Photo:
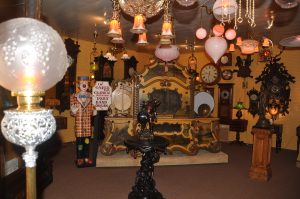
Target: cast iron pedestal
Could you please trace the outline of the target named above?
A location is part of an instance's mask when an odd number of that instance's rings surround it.
[[[159,152],[165,152],[168,142],[164,137],[154,136],[154,139],[149,141],[145,140],[140,140],[137,136],[133,136],[128,139],[126,139],[124,143],[127,148],[127,151],[134,150],[142,152],[142,159],[140,163],[141,165],[140,169],[137,171],[137,175],[135,180],[135,184],[132,188],[132,191],[128,194],[128,199],[164,199],[162,195],[155,187],[155,180],[153,179],[154,167],[155,163],[159,162],[160,156]]]

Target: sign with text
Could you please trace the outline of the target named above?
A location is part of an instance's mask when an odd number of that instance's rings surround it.
[[[92,96],[93,94],[92,102],[95,107],[96,110],[98,111],[102,111],[107,110],[111,103],[111,99],[112,89],[109,84],[109,82],[103,81],[96,81],[95,85],[92,90]]]

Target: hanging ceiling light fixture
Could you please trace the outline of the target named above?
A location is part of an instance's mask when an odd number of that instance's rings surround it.
[[[134,23],[132,29],[130,29],[130,32],[137,34],[141,34],[147,31],[145,27],[145,23],[146,19],[143,15],[139,13],[140,14],[135,15],[134,18]]]
[[[112,37],[121,37],[121,35],[119,29],[121,29],[120,24],[120,7],[118,1],[119,0],[112,0],[113,4],[113,10],[112,17],[109,23],[109,33],[108,31],[107,36]]]
[[[161,38],[170,39],[174,38],[174,36],[172,32],[172,17],[169,9],[170,1],[171,0],[166,0],[164,6],[164,13],[163,20],[162,31],[160,36]]]
[[[139,35],[137,45],[144,46],[142,45],[147,45],[148,44],[147,40],[147,36],[145,31],[144,33],[140,34]]]
[[[245,39],[247,40],[243,40],[241,45],[239,46],[241,50],[242,54],[252,54],[259,51],[258,44],[259,44],[258,41],[251,39]]]
[[[125,41],[122,36],[122,31],[120,27],[119,27],[118,31],[120,35],[120,37],[114,37],[111,41],[112,43],[117,44],[121,44],[125,43]]]
[[[237,4],[235,0],[218,0],[214,3],[213,8],[213,13],[216,19],[223,23],[226,22],[230,22],[233,18],[234,20],[235,11],[236,13]]]
[[[129,31],[136,34],[140,34],[146,32],[145,23],[146,19],[155,16],[161,12],[163,8],[165,0],[118,0],[120,7],[124,12],[130,16],[134,17],[134,24],[132,29]]]

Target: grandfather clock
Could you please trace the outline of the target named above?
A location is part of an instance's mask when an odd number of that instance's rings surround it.
[[[94,137],[92,145],[92,152],[93,156],[92,158],[93,160],[93,164],[96,165],[97,151],[98,151],[99,141],[104,139],[104,135],[103,131],[104,127],[104,119],[107,114],[107,111],[97,111],[97,115],[96,116],[95,115],[93,120],[94,126]],[[101,51],[101,55],[95,60],[99,67],[99,70],[95,72],[95,80],[98,81],[108,81],[110,84],[114,78],[114,67],[115,61],[109,61],[108,59],[103,56],[103,55]]]
[[[70,94],[76,92],[76,78],[77,58],[78,54],[80,51],[79,49],[80,45],[76,42],[70,38],[66,38],[68,39],[65,39],[65,44],[68,55],[72,58],[72,64],[69,66],[63,79],[56,84],[56,98],[60,100],[60,110],[58,111],[62,112],[69,109],[70,105]]]
[[[218,118],[220,119],[220,123],[223,124],[230,124],[230,123],[232,119],[233,99],[233,83],[219,83],[218,86],[219,86],[218,99]]]

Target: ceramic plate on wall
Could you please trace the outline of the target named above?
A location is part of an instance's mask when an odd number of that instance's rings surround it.
[[[200,105],[205,104],[209,105],[210,109],[210,111],[212,111],[214,107],[214,100],[213,98],[209,93],[205,92],[200,92],[194,96],[194,112],[198,114],[198,109]]]

